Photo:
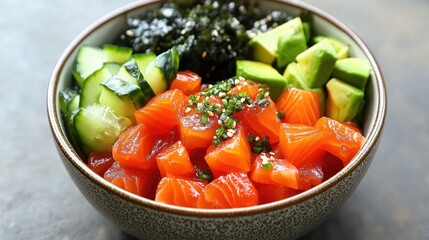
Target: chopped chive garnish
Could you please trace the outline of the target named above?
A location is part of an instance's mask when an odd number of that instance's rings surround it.
[[[258,154],[262,152],[263,148],[262,147],[258,147],[254,146],[252,149],[252,150],[254,153],[258,153]]]
[[[250,134],[247,136],[249,143],[253,143],[255,139],[255,136],[251,134]]]
[[[279,111],[278,114],[277,113],[279,119],[284,119],[285,117],[285,115],[283,111]]]
[[[212,179],[211,172],[208,168],[207,170],[201,171],[197,171],[197,177],[202,180],[210,181]]]
[[[269,103],[268,99],[264,98],[258,101],[258,105],[262,107],[266,107],[270,104]]]
[[[269,163],[263,164],[262,167],[266,170],[272,169],[273,167],[273,165],[270,161]]]
[[[204,113],[201,115],[200,124],[205,125],[207,124],[208,120],[208,114],[206,113]]]
[[[212,142],[215,147],[217,147],[221,142],[222,141],[218,138],[215,139],[214,138]]]
[[[229,119],[225,125],[227,128],[233,128],[233,125],[235,121],[233,118],[229,118]]]
[[[248,137],[248,142],[250,143],[252,151],[255,153],[269,152],[272,150],[271,147],[268,136],[267,136],[263,138],[253,136],[255,135],[249,134],[248,133],[247,139]]]

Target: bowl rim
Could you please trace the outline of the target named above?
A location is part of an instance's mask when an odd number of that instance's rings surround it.
[[[76,37],[72,41],[61,55],[53,71],[48,85],[47,98],[47,113],[50,126],[55,142],[66,158],[70,163],[74,167],[83,175],[94,184],[124,200],[143,207],[168,213],[196,217],[214,218],[227,217],[246,216],[274,211],[301,203],[325,192],[332,188],[349,175],[363,163],[376,146],[381,135],[386,115],[387,101],[386,88],[383,76],[379,66],[373,55],[364,42],[360,39],[356,33],[343,23],[324,11],[312,5],[296,0],[266,0],[274,3],[283,4],[306,10],[312,15],[316,15],[338,28],[354,41],[363,52],[369,61],[373,69],[373,80],[377,82],[375,90],[379,96],[374,123],[366,137],[366,141],[351,162],[338,173],[329,179],[314,187],[299,194],[289,198],[271,203],[249,207],[228,209],[200,209],[175,206],[157,202],[132,194],[109,183],[88,168],[71,145],[61,127],[60,120],[56,112],[57,106],[57,89],[61,73],[67,60],[84,40],[87,36],[91,34],[103,25],[122,15],[126,15],[130,12],[138,8],[142,8],[149,5],[162,2],[161,0],[142,0],[144,1],[133,2],[108,13],[94,22],[86,28]]]

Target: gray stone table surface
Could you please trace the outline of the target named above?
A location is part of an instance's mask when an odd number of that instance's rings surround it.
[[[128,3],[133,0],[67,0],[47,1],[2,0],[0,6],[0,164],[0,239],[133,239],[104,218],[87,202],[72,182],[61,163],[52,140],[46,114],[46,92],[50,74],[61,53],[74,37],[89,24],[114,9]],[[374,53],[382,68],[388,88],[388,111],[384,134],[374,161],[360,186],[345,204],[324,223],[303,238],[307,240],[314,239],[429,239],[429,81],[429,0],[364,0],[358,1],[344,0],[307,1],[330,13],[354,29]]]

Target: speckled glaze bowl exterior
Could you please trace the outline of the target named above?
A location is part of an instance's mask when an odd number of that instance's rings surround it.
[[[362,148],[348,165],[336,175],[316,187],[293,197],[277,202],[253,207],[221,210],[204,210],[179,207],[158,203],[129,193],[109,183],[90,170],[81,159],[68,140],[61,119],[58,103],[58,92],[71,84],[71,66],[79,45],[88,44],[97,46],[111,42],[126,26],[126,17],[140,14],[145,10],[158,7],[160,1],[137,1],[107,15],[90,26],[74,39],[59,60],[52,75],[48,89],[47,100],[48,117],[59,154],[69,174],[82,193],[91,204],[106,217],[125,231],[139,238],[146,239],[288,239],[296,239],[313,229],[328,218],[353,192],[364,176],[373,158],[382,132],[387,106],[385,84],[379,67],[370,51],[354,32],[333,17],[314,7],[299,1],[284,0],[257,1],[263,9],[280,9],[297,16],[304,12],[308,13],[310,22],[316,33],[334,37],[348,44],[350,48],[350,55],[368,59],[373,69],[367,88],[367,101],[363,129],[366,140]]]

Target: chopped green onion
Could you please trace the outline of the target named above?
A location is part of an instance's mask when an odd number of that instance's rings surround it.
[[[253,143],[255,139],[255,136],[251,134],[250,134],[247,136],[249,143]]]
[[[233,118],[229,118],[226,124],[225,125],[226,127],[230,129],[231,127],[232,129],[235,121]]]
[[[262,152],[263,148],[261,147],[255,147],[257,146],[253,147],[252,149],[254,153],[258,153],[258,154]]]
[[[278,114],[277,113],[279,119],[284,119],[285,117],[285,115],[283,111],[279,111]]]
[[[215,147],[217,147],[221,142],[222,141],[218,138],[215,139],[214,138],[212,142]]]
[[[201,116],[200,123],[202,125],[206,125],[208,121],[208,114],[207,113],[203,113]]]
[[[197,173],[197,177],[202,180],[210,181],[212,178],[210,169],[209,169],[202,171],[198,171]]]
[[[262,165],[265,170],[268,170],[273,168],[273,164],[270,162]]]
[[[266,107],[270,104],[269,103],[268,99],[264,98],[258,101],[258,105],[262,107]]]
[[[215,132],[215,133],[217,137],[221,137],[226,134],[226,131],[224,127],[222,126],[218,128],[217,128]]]

